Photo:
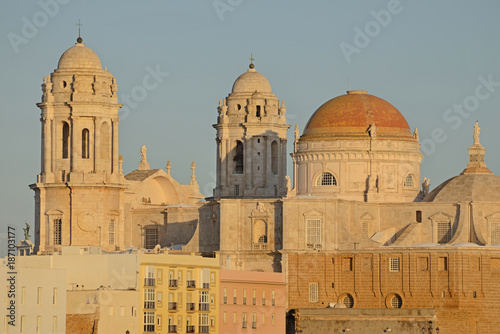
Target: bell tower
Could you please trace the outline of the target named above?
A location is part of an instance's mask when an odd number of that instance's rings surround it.
[[[287,139],[286,108],[283,100],[281,103],[273,93],[269,81],[261,74],[257,72],[253,63],[253,57],[248,71],[238,77],[233,86],[232,91],[223,101],[219,101],[217,124],[213,125],[217,132],[216,138],[217,144],[217,186],[214,190],[214,198],[259,198],[266,197],[273,198],[285,196],[287,191],[286,168],[286,149]]]
[[[123,219],[120,215],[125,180],[121,171],[121,160],[118,154],[118,111],[121,106],[117,100],[117,87],[116,80],[102,65],[97,55],[83,43],[79,36],[78,42],[61,56],[57,68],[51,75],[44,77],[42,87],[42,101],[36,105],[41,109],[41,172],[37,177],[37,182],[29,187],[35,191],[35,246],[37,251],[49,253],[59,250],[61,246],[78,245],[100,246],[104,249],[113,250],[122,247]]]

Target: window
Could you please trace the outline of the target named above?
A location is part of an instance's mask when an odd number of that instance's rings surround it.
[[[223,303],[226,304],[227,304],[227,288],[224,288],[223,293]]]
[[[61,245],[61,240],[62,220],[60,219],[55,219],[53,223],[54,227],[53,232],[53,241],[54,245]]]
[[[257,318],[256,313],[252,313],[252,329],[256,329],[257,327]]]
[[[157,295],[157,303],[160,304],[162,303],[162,292],[157,292],[156,297]]]
[[[233,312],[233,324],[236,324],[237,320],[237,313],[235,312]]]
[[[209,333],[209,315],[205,313],[201,313],[203,314],[199,314],[199,333]]]
[[[155,307],[155,289],[149,288],[145,289],[144,290],[144,308],[147,309],[154,309]]]
[[[317,180],[316,185],[319,186],[335,186],[337,185],[337,181],[333,174],[332,174],[328,172],[324,172]]]
[[[278,145],[277,141],[273,141],[271,145],[271,172],[274,174],[278,174]]]
[[[237,304],[237,290],[235,287],[233,290],[233,304]]]
[[[164,269],[158,269],[157,272],[157,278],[160,284],[162,282],[163,270]]]
[[[265,306],[266,292],[265,290],[262,290],[262,305]]]
[[[275,325],[275,315],[273,312],[271,315],[271,321],[272,325]]]
[[[148,249],[154,249],[154,248],[158,243],[158,227],[154,226],[156,227],[149,227],[145,229],[145,248]]]
[[[155,313],[150,311],[146,311],[148,312],[144,312],[144,332],[154,332],[155,330]]]
[[[343,271],[353,271],[353,258],[351,257],[344,257],[342,260],[343,267]]]
[[[307,248],[310,249],[321,249],[322,247],[322,243],[321,238],[322,240],[321,231],[321,219],[307,219],[306,223],[307,225]]]
[[[134,317],[137,315],[136,308],[137,307],[133,306],[131,308],[131,315]]]
[[[225,310],[223,313],[223,323],[226,324],[227,322],[227,313]]]
[[[42,324],[42,320],[41,316],[37,316],[36,329],[36,333],[39,334],[41,333]]]
[[[242,328],[247,328],[247,314],[248,313],[244,312],[242,314]]]
[[[25,333],[25,316],[21,316],[20,327],[20,333]]]
[[[110,245],[114,245],[115,243],[115,220],[111,219],[109,223],[109,243]]]
[[[417,223],[421,223],[422,221],[422,211],[418,210],[417,212],[416,210],[416,221]]]
[[[42,289],[43,288],[39,287],[37,289],[37,305],[41,305],[42,301]]]
[[[147,286],[155,286],[155,275],[154,277],[155,271],[155,267],[153,266],[146,266],[145,271],[145,283],[143,283]]]
[[[262,324],[264,325],[266,321],[266,314],[264,313],[262,313]]]
[[[272,306],[275,306],[275,290],[272,290],[271,294],[272,302]]]
[[[58,290],[57,288],[53,288],[53,305],[56,305],[57,303],[57,291],[58,293],[57,289]]]
[[[82,131],[82,158],[84,159],[88,159],[90,154],[88,153],[90,152],[89,147],[89,140],[90,138],[88,129],[84,128]]]
[[[210,327],[215,327],[215,317],[210,317]]]
[[[246,305],[247,296],[247,292],[246,294],[247,290],[245,289],[243,289],[243,305]]]
[[[253,305],[256,305],[256,291],[257,290],[253,289]]]
[[[347,294],[343,297],[342,302],[346,307],[347,308],[353,308],[354,302],[352,295],[348,294]]]
[[[256,117],[261,117],[261,107],[262,106],[258,105],[256,107]]]
[[[398,257],[396,258],[390,258],[390,272],[399,272],[400,270],[400,258]]]
[[[500,223],[498,222],[492,222],[491,225],[491,244],[500,244]]]
[[[404,187],[407,188],[413,188],[415,186],[414,179],[412,174],[408,174],[405,179],[404,183]]]
[[[449,221],[447,222],[439,222],[437,223],[438,233],[438,243],[442,244],[447,243],[451,240],[452,233],[451,226],[451,222]]]
[[[396,294],[391,298],[391,304],[392,308],[401,308],[402,306],[402,300],[400,296]]]
[[[68,123],[64,122],[63,121],[62,132],[62,157],[63,159],[67,159],[69,154],[69,127]]]
[[[209,299],[208,291],[199,291],[199,310],[202,311],[209,311]]]
[[[235,185],[235,196],[239,196],[240,195],[239,192],[239,185]]]
[[[56,334],[57,332],[57,316],[53,316],[52,330],[53,334]]]
[[[309,302],[318,302],[319,298],[318,297],[318,291],[319,291],[318,287],[318,283],[309,283]]]
[[[244,149],[243,144],[240,140],[236,141],[236,145],[235,152],[233,160],[234,160],[234,173],[237,174],[243,174],[244,166]]]
[[[159,316],[157,316],[156,326],[161,327],[162,322],[162,318],[160,314]]]

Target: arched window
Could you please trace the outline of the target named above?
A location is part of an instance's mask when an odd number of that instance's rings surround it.
[[[318,179],[316,183],[317,186],[336,186],[337,184],[337,182],[335,178],[332,174],[328,172],[324,172]]]
[[[408,174],[405,179],[404,183],[404,187],[411,188],[413,188],[415,186],[414,179],[412,174]]]
[[[265,235],[263,235],[259,237],[258,242],[259,243],[267,243],[267,236]]]
[[[277,141],[273,141],[271,145],[271,170],[273,174],[278,174],[278,145]]]
[[[67,159],[69,154],[69,127],[68,123],[64,122],[63,121],[62,134],[62,157],[63,159]]]
[[[244,162],[244,149],[243,144],[240,140],[236,141],[236,146],[234,158],[234,173],[237,174],[243,174]]]
[[[89,130],[85,128],[82,131],[82,158],[84,159],[88,159],[89,157]]]
[[[347,294],[343,297],[342,302],[346,307],[347,308],[353,308],[354,302],[354,300],[352,296],[353,295]]]
[[[402,306],[402,298],[397,294],[395,294],[391,299],[390,303],[393,308],[401,308]]]

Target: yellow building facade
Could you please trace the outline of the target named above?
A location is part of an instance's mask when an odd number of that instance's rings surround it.
[[[170,255],[159,256],[155,254],[140,254],[140,317],[142,333],[219,333],[218,304],[219,258],[204,258],[192,255]]]

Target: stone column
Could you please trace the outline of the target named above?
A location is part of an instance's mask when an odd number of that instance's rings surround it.
[[[51,136],[50,121],[45,117],[41,117],[42,125],[42,141],[43,145],[42,158],[42,173],[46,173],[46,174],[51,172]]]
[[[101,171],[102,167],[100,159],[100,130],[101,122],[102,118],[97,117],[95,118],[94,119],[94,171]]]
[[[272,155],[271,144],[273,140],[267,136],[263,138],[265,142],[264,144],[266,152],[265,153],[265,168],[264,187],[266,188],[270,186],[272,186],[272,169],[271,171]]]
[[[120,120],[119,118],[116,118],[112,119],[112,138],[111,159],[111,173],[118,173],[118,155],[119,157],[118,150],[118,125]]]
[[[287,156],[286,151],[287,153],[287,140],[285,139],[281,139],[280,142],[280,146],[279,148],[280,154],[278,158],[278,169],[279,175],[278,173],[279,179],[278,184],[279,188],[286,187],[286,184],[285,177],[287,173],[287,161],[286,163]]]
[[[251,189],[252,185],[252,171],[251,173],[252,165],[252,143],[253,141],[251,137],[245,136],[244,155],[244,164],[245,180],[245,184],[247,189]]]
[[[71,160],[70,172],[74,172],[79,171],[79,154],[81,150],[81,145],[77,145],[79,144],[77,129],[76,124],[78,121],[78,116],[71,116],[71,127],[70,131],[71,135],[70,139],[71,141],[71,149],[69,153]]]

